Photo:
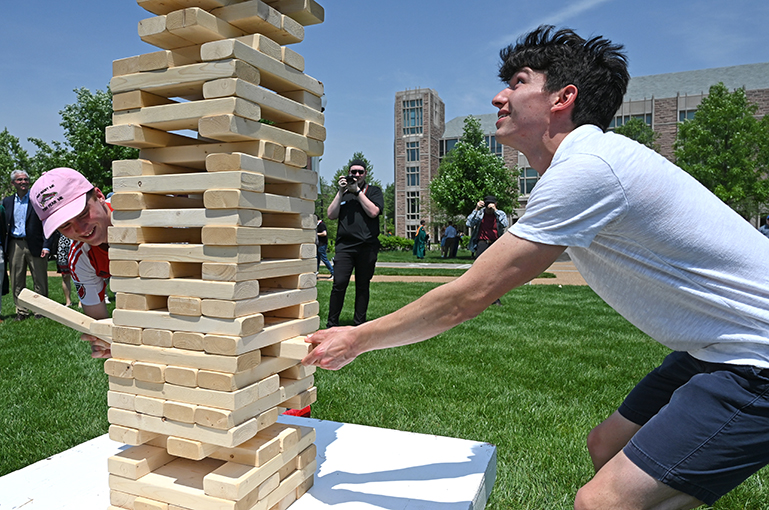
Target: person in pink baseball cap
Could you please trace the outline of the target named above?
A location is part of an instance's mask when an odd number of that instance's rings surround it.
[[[70,168],[56,168],[42,174],[32,187],[30,191],[32,205],[42,222],[45,236],[50,237],[56,229],[63,235],[73,240],[69,255],[69,267],[84,313],[93,318],[100,319],[109,317],[106,301],[108,281],[110,276],[107,238],[108,228],[111,224],[111,207],[108,200],[99,188],[90,183],[82,174]],[[81,338],[90,342],[93,357],[105,358],[110,357],[109,343],[85,333]]]

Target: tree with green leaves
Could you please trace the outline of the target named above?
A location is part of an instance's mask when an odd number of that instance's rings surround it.
[[[708,96],[703,99],[693,118],[680,124],[677,138],[674,144],[676,163],[742,216],[749,220],[763,211],[769,198],[769,182],[766,178],[769,167],[769,121],[766,116],[760,121],[755,118],[757,106],[748,102],[745,91],[741,88],[730,93],[722,82],[710,88]]]
[[[33,176],[31,159],[26,150],[22,147],[18,138],[14,136],[5,127],[0,134],[0,197],[4,197],[16,192],[11,182],[10,175],[15,170],[22,170]]]
[[[382,230],[383,233],[394,232],[395,228],[394,220],[395,214],[395,187],[394,183],[389,183],[383,191],[385,208],[384,212],[382,216],[385,224]]]
[[[444,211],[447,217],[466,216],[474,209],[478,201],[489,195],[497,196],[499,209],[510,211],[518,205],[518,177],[520,172],[516,169],[509,170],[501,159],[492,153],[485,142],[479,119],[468,115],[464,122],[463,135],[451,151],[444,157],[438,170],[438,175],[430,182],[430,197],[439,210]]]
[[[657,152],[659,152],[660,148],[656,142],[659,137],[659,134],[653,130],[651,126],[639,118],[632,118],[623,125],[614,129],[614,132],[623,135],[640,143]]]

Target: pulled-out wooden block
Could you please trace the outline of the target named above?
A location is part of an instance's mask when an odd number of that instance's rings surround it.
[[[315,316],[305,319],[288,320],[265,318],[265,326],[260,333],[246,337],[207,334],[205,347],[207,353],[229,356],[241,355],[261,349],[267,346],[299,334],[308,334],[317,330],[319,326],[319,317]]]
[[[262,354],[266,356],[281,357],[298,360],[300,360],[312,351],[312,344],[305,342],[306,336],[297,336],[265,347],[261,349]]]

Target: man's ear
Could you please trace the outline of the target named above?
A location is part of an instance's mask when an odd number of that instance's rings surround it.
[[[557,94],[552,108],[553,112],[560,111],[565,111],[573,108],[578,94],[578,90],[576,86],[572,84],[570,84],[561,89]]]

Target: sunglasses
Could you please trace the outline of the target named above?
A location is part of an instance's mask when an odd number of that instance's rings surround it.
[[[362,175],[366,172],[365,170],[360,170],[354,169],[349,171],[349,173],[352,175]]]

